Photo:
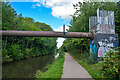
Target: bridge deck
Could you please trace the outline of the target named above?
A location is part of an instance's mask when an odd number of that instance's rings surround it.
[[[64,66],[63,71],[62,79],[63,78],[91,78],[91,77],[87,71],[79,64],[78,65],[77,61],[76,61],[72,58],[73,57],[69,55],[71,54],[65,53],[65,60],[63,68]]]

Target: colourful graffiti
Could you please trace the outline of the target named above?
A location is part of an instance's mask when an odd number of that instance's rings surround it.
[[[97,53],[97,48],[95,44],[94,43],[93,49],[95,56]]]
[[[103,56],[102,51],[99,51],[98,54],[102,57]]]
[[[90,52],[92,55],[92,45],[90,43]]]
[[[94,40],[90,40],[90,53],[93,55],[97,55],[99,57],[105,57],[106,54],[112,50],[114,49],[112,48],[118,48],[118,44],[119,46],[118,41],[118,35],[112,34],[97,34],[96,33],[95,38]],[[92,57],[92,56],[91,55],[91,57]]]
[[[90,53],[93,54],[93,52],[95,56],[97,53],[97,48],[93,40],[90,45]]]
[[[118,46],[118,42],[116,40],[118,39],[114,37],[112,37],[111,36],[107,39],[102,39],[98,42],[99,46],[98,53],[98,57],[105,57],[105,56],[109,51],[113,50],[113,47],[117,48]]]

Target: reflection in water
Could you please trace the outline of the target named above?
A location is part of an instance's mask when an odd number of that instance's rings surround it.
[[[2,77],[5,78],[33,78],[37,70],[45,71],[44,70],[44,68],[47,66],[45,65],[52,64],[53,60],[54,62],[54,57],[50,56],[39,56],[41,57],[33,58],[29,59],[16,62],[12,62],[7,64],[3,64],[2,67]]]
[[[59,54],[58,52],[56,56],[55,54],[55,59],[57,59],[59,55]]]

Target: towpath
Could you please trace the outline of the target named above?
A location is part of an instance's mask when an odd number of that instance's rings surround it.
[[[63,73],[62,78],[91,78],[91,77],[87,71],[78,63],[77,64],[77,60],[76,62],[71,55],[67,53],[65,53],[65,59],[63,67]]]

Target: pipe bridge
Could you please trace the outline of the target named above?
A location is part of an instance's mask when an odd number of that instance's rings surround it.
[[[2,36],[14,36],[27,37],[57,37],[70,38],[84,38],[93,39],[94,37],[95,36],[91,33],[81,32],[62,32],[48,31],[8,31],[2,30]]]

